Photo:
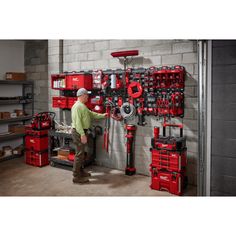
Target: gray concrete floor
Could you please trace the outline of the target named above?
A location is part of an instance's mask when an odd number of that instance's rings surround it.
[[[23,158],[18,158],[0,163],[0,196],[175,196],[163,191],[151,190],[149,186],[150,184],[150,177],[141,175],[125,176],[123,171],[116,170],[98,166],[90,166],[86,169],[91,172],[92,175],[90,183],[85,185],[72,184],[72,171],[48,166],[40,168],[31,166],[25,164]],[[184,196],[196,196],[196,188],[193,186],[188,186],[185,192]]]

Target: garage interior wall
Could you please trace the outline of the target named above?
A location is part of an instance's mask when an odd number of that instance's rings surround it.
[[[25,66],[25,70],[27,77],[27,79],[35,81],[34,82],[34,89],[35,93],[34,98],[34,104],[35,112],[39,112],[46,111],[49,109],[48,104],[48,88],[49,90],[48,83],[48,41],[46,40],[26,40],[25,43],[25,61],[24,59]]]
[[[71,124],[70,112],[52,108],[52,96],[56,96],[59,92],[54,90],[48,89],[48,95],[44,94],[44,89],[50,88],[50,74],[66,71],[72,71],[100,69],[112,69],[123,68],[122,61],[111,57],[110,53],[114,51],[125,50],[138,49],[140,55],[132,60],[130,67],[145,67],[167,65],[184,65],[188,73],[186,81],[185,98],[185,116],[183,120],[184,126],[184,133],[187,137],[188,157],[188,168],[189,184],[197,185],[197,159],[198,155],[197,126],[197,82],[198,78],[197,57],[197,42],[186,40],[62,40],[48,40],[48,76],[45,71],[46,65],[39,60],[31,58],[39,58],[40,50],[35,54],[31,50],[34,45],[30,43],[26,43],[26,55],[30,54],[30,61],[26,56],[27,64],[26,62],[27,73],[30,73],[31,78],[35,77],[37,81],[36,88],[38,91],[35,107],[42,110],[47,108],[46,104],[49,103],[49,109],[56,112],[58,121],[63,121],[69,125]],[[126,162],[125,145],[125,135],[122,123],[111,120],[109,156],[102,148],[103,142],[103,137],[99,137],[97,141],[97,164],[108,167],[124,170]],[[147,125],[143,127],[139,126],[136,135],[136,162],[137,173],[146,175],[150,175],[149,168],[151,161],[150,152],[151,140],[154,126],[160,126],[160,122],[157,121],[155,117],[150,117],[146,116]],[[182,119],[172,119],[173,122],[178,122]],[[104,125],[104,121],[95,123]],[[46,47],[44,40],[41,44]],[[174,133],[179,132],[174,129]],[[47,75],[48,81],[45,80]]]
[[[0,80],[6,79],[5,78],[6,71],[7,72],[23,72],[25,71],[24,64],[24,41],[16,40],[1,40],[0,43]],[[7,85],[1,85],[0,92],[0,96],[7,97],[9,97],[22,96],[22,86],[20,85],[11,85],[10,87]],[[1,112],[5,111],[12,112],[16,109],[21,109],[23,105],[19,105],[15,104],[14,105],[8,106],[9,105],[4,105],[0,106],[0,110]],[[22,139],[18,139],[16,140],[12,140],[5,142],[1,142],[0,145],[0,149],[4,146],[9,145],[15,148],[15,147],[20,145],[22,143]],[[0,132],[7,132],[8,130],[8,124],[1,124],[0,127]]]
[[[216,196],[236,196],[236,116],[236,105],[235,107],[236,99],[236,84],[235,80],[236,70],[236,40],[214,40],[212,43],[212,124],[211,128],[212,132],[211,167],[211,195]]]

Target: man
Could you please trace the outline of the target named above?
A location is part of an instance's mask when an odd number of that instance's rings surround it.
[[[73,106],[71,110],[72,122],[72,135],[73,141],[76,147],[76,152],[73,167],[73,182],[76,183],[82,184],[84,183],[88,183],[89,181],[86,177],[92,176],[91,175],[91,174],[84,171],[83,167],[84,161],[84,150],[87,142],[88,142],[86,134],[87,130],[91,127],[91,121],[94,119],[102,119],[106,117],[108,113],[102,114],[98,114],[100,113],[93,112],[88,109],[85,104],[88,100],[89,94],[88,96],[88,91],[84,88],[82,88],[77,91],[77,95],[78,99],[76,103]]]

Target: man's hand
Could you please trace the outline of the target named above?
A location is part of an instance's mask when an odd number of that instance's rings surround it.
[[[87,142],[87,136],[86,135],[82,135],[81,138],[81,142],[82,144],[86,144]]]
[[[108,113],[104,113],[106,118],[107,116],[108,118]]]

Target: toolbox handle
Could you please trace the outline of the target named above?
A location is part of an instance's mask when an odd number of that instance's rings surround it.
[[[183,124],[176,124],[164,123],[163,126],[163,135],[165,138],[166,134],[166,127],[179,127],[180,129],[180,137],[183,137]]]

